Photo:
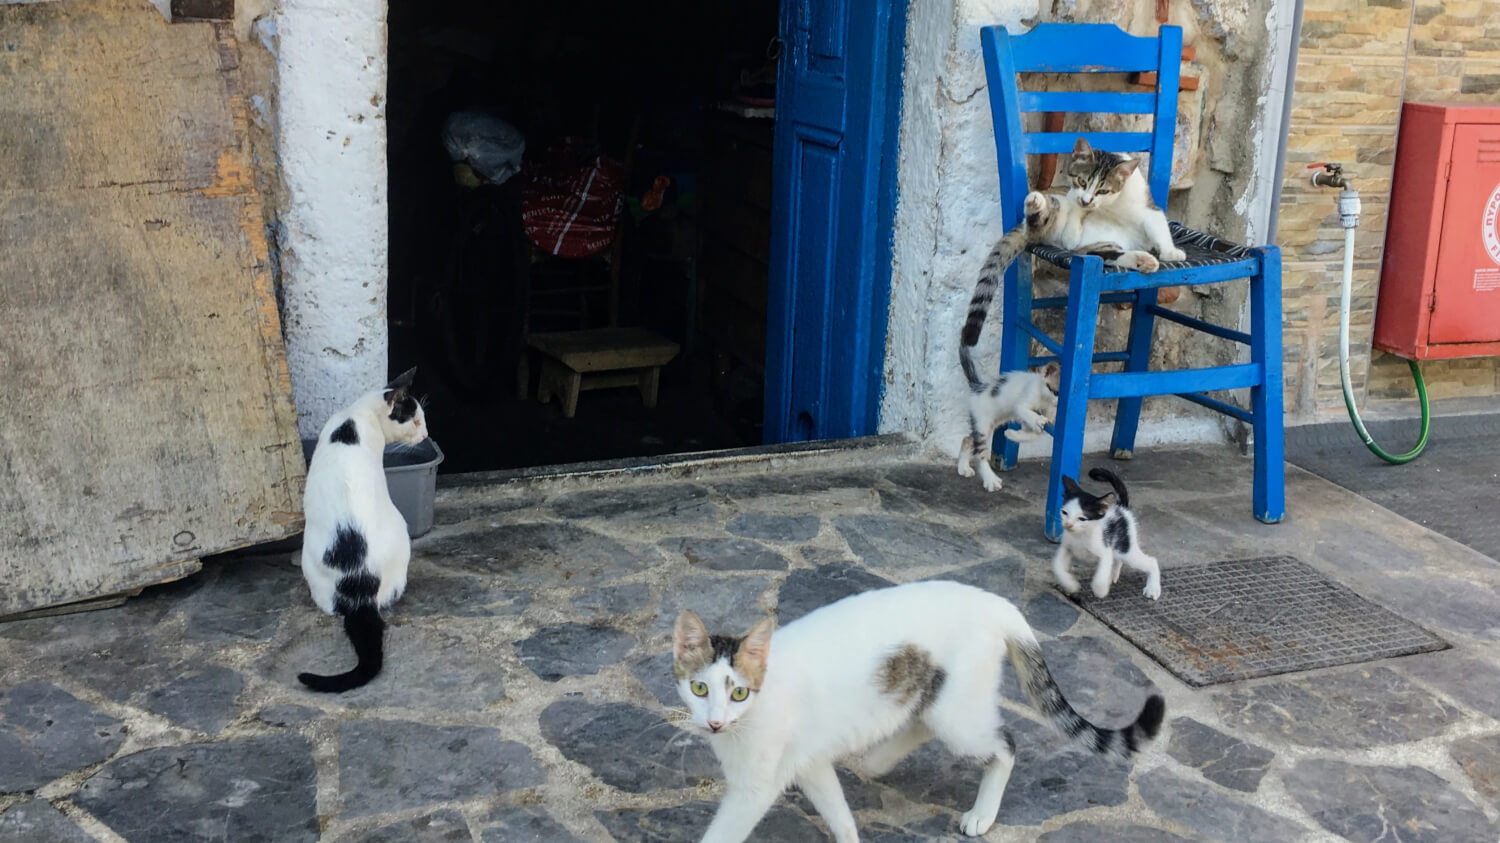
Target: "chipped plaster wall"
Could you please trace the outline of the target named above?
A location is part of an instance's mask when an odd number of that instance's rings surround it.
[[[1138,35],[1155,32],[1154,3],[1147,0],[1085,0],[1075,3],[1028,0],[913,0],[909,14],[898,176],[900,191],[894,239],[891,314],[881,431],[911,430],[952,453],[967,430],[966,391],[957,363],[957,340],[977,271],[1001,230],[992,123],[977,30],[983,25],[1000,24],[1019,30],[1041,21],[1108,21]],[[1173,218],[1244,243],[1263,241],[1274,184],[1274,161],[1281,129],[1281,89],[1290,36],[1289,3],[1279,17],[1273,0],[1173,0],[1168,22],[1184,27],[1184,43],[1197,46],[1197,59],[1183,71],[1203,78],[1199,93],[1182,96],[1179,138],[1192,156],[1178,155],[1170,213]],[[1236,431],[1213,414],[1179,400],[1147,399],[1140,444],[1217,439]],[[1159,321],[1152,365],[1208,366],[1244,358],[1238,348]],[[1173,309],[1231,326],[1246,325],[1248,284],[1241,282],[1185,292]],[[1100,347],[1123,347],[1127,313],[1109,308],[1101,315]],[[993,311],[980,345],[980,358],[997,361],[1000,315]],[[1091,424],[1087,447],[1101,450],[1108,438],[1107,426]],[[1097,402],[1091,409],[1101,423],[1112,419],[1113,402]],[[1038,296],[1050,293],[1047,281],[1038,281]],[[1044,451],[1051,446],[1045,438],[1030,445]]]
[[[240,15],[246,30],[272,55],[275,97],[254,101],[262,135],[274,139],[274,146],[263,144],[256,154],[274,154],[274,164],[260,168],[262,173],[280,173],[274,189],[281,303],[287,355],[302,436],[313,437],[327,418],[359,394],[386,382],[388,341],[386,321],[387,239],[385,103],[386,75],[386,5],[384,0],[346,0],[332,4],[315,0],[281,0],[273,9],[265,5]]]

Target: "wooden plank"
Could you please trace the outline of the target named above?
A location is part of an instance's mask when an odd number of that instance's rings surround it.
[[[645,328],[605,328],[591,330],[533,333],[527,339],[530,346],[560,362],[576,372],[597,372],[665,365],[681,350],[678,344]]]
[[[177,578],[197,570],[201,556],[293,535],[301,529],[300,496],[304,470],[271,279],[261,201],[250,177],[246,106],[238,88],[237,52],[228,26],[203,23],[168,25],[151,6],[124,0],[0,6],[0,169],[0,358],[9,398],[0,405],[0,615],[95,598]]]

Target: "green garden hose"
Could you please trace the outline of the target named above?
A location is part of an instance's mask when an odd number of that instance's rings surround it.
[[[1429,400],[1419,365],[1414,359],[1407,361],[1417,389],[1421,412],[1420,437],[1414,448],[1404,454],[1394,455],[1382,449],[1368,432],[1357,411],[1349,374],[1349,316],[1351,293],[1354,235],[1360,209],[1357,192],[1345,186],[1339,198],[1339,207],[1345,231],[1343,270],[1340,304],[1339,349],[1340,374],[1346,407],[1353,423],[1363,442],[1370,451],[1386,462],[1398,465],[1408,463],[1421,454],[1428,440],[1430,416]]]

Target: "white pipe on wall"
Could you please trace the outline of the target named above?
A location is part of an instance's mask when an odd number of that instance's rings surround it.
[[[279,98],[278,157],[287,192],[277,241],[281,252],[283,330],[301,432],[305,438],[314,438],[325,420],[359,394],[385,383],[388,364],[387,302],[388,230],[385,102],[387,75],[386,0],[282,0],[275,28]]]

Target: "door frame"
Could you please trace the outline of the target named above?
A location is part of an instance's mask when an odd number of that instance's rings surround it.
[[[853,304],[852,319],[825,322],[827,342],[852,348],[852,363],[843,371],[830,371],[827,353],[819,364],[825,385],[831,379],[846,378],[847,406],[830,409],[830,416],[817,420],[817,430],[800,430],[791,415],[793,365],[792,344],[800,297],[793,295],[795,261],[784,253],[776,260],[777,245],[792,210],[788,190],[780,182],[783,172],[795,167],[781,158],[790,153],[780,131],[775,149],[772,219],[773,260],[769,268],[763,443],[768,444],[814,438],[839,438],[877,433],[882,399],[889,326],[895,212],[899,196],[897,172],[909,0],[873,0],[873,20],[860,23],[873,29],[873,47],[866,52],[848,51],[844,77],[869,80],[869,91],[850,91],[846,107],[844,144],[849,142],[849,126],[862,127],[866,152],[856,173],[842,172],[871,186],[874,201],[860,203],[858,231],[871,231],[871,236],[856,243],[829,242],[823,258],[830,267],[841,250],[868,248],[876,249],[852,294],[846,290],[842,304]],[[777,121],[790,114],[786,82],[793,72],[794,48],[787,46],[778,69]],[[806,14],[810,0],[781,0],[780,31],[784,39],[790,31],[793,15]],[[847,21],[813,16],[831,30],[849,26]],[[832,322],[846,326],[836,334]],[[862,5],[872,0],[848,0]]]

